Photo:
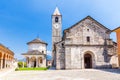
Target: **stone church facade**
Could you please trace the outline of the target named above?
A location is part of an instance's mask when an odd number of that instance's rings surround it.
[[[62,16],[59,11],[57,7],[55,10],[55,11],[52,16],[52,46],[53,64],[56,68],[57,69],[76,69],[93,68],[111,68],[113,64],[116,65],[117,65],[117,57],[116,53],[117,45],[111,38],[110,40],[110,34],[111,30],[107,28],[98,22],[94,19],[92,17],[88,16],[78,22],[69,28],[64,30],[63,33],[63,37],[62,34]]]

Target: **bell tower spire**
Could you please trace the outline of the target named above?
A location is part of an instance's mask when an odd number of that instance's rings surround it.
[[[54,15],[61,15],[60,11],[59,10],[57,6],[53,14]]]

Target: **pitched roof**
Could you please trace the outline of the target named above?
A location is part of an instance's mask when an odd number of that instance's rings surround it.
[[[45,54],[37,50],[34,50],[30,51],[26,52],[28,53],[24,53],[21,55],[45,55]]]
[[[119,29],[120,29],[120,27],[118,27],[113,30],[111,31],[113,32]]]
[[[70,29],[74,27],[78,24],[86,19],[89,19],[95,21],[95,23],[101,26],[109,31],[112,31],[100,23],[96,20],[91,17],[92,16],[88,16],[86,17],[75,24],[73,25],[69,28],[64,30],[64,32],[69,30]]]
[[[54,15],[61,15],[59,10],[57,6],[53,14]]]
[[[48,45],[47,44],[47,43],[43,41],[38,38],[35,39],[27,43],[27,44],[36,43],[40,43]]]
[[[14,55],[14,52],[7,47],[5,46],[1,43],[0,42],[0,46],[4,48],[9,51]]]

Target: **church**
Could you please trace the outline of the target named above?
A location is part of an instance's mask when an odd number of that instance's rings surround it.
[[[76,23],[67,29],[64,30],[62,36],[62,16],[57,6],[52,16],[52,47],[53,65],[54,67],[59,70],[60,69],[78,69],[95,68],[112,68],[114,64],[115,68],[116,67],[118,66],[117,61],[118,58],[117,53],[117,43],[115,42],[110,38],[111,30],[106,27],[94,19],[90,16],[88,16]]]

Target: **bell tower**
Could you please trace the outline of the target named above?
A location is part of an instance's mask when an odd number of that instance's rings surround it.
[[[62,16],[59,11],[58,7],[57,6],[52,16],[52,52],[53,62],[53,66],[57,65],[56,64],[56,55],[54,47],[54,44],[61,41],[62,37],[62,32],[61,34],[62,30]]]

